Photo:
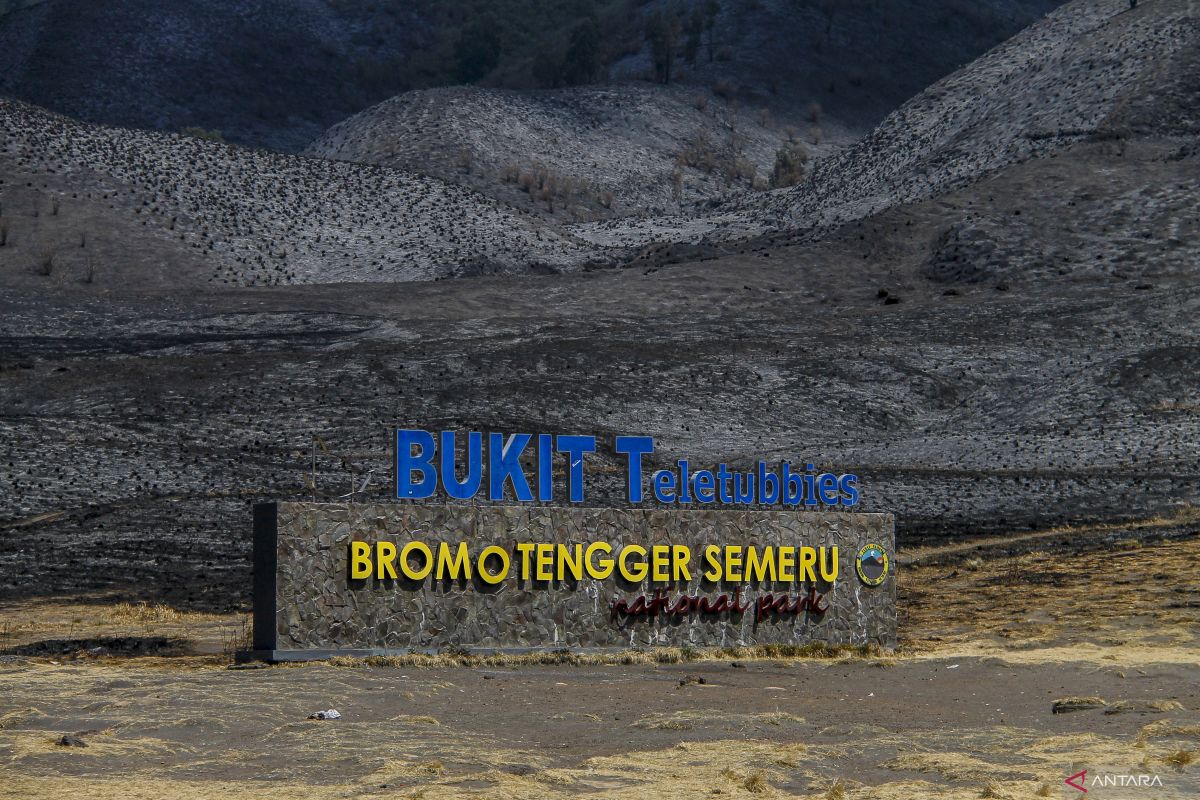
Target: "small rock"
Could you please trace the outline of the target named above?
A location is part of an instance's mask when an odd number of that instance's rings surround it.
[[[77,736],[68,734],[60,737],[56,742],[57,746],[70,747],[78,747],[83,748],[88,747],[87,743],[81,738]]]
[[[308,719],[319,720],[333,720],[340,719],[342,715],[335,709],[330,709],[323,711],[319,711],[309,715]]]

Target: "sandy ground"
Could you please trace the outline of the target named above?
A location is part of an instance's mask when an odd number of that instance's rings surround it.
[[[1033,534],[1022,553],[1000,539],[901,552],[902,644],[895,653],[771,661],[747,652],[707,652],[690,661],[634,653],[570,663],[527,664],[439,659],[367,664],[357,661],[229,670],[230,654],[245,637],[245,616],[178,612],[165,606],[112,603],[102,597],[6,603],[0,616],[0,796],[25,798],[392,797],[408,798],[729,797],[893,798],[1070,797],[1064,778],[1076,772],[1159,776],[1161,788],[1091,788],[1088,798],[1195,797],[1200,790],[1200,590],[1194,578],[1200,538],[1130,539],[1106,545],[1102,529]],[[339,709],[340,721],[309,721],[310,712]],[[1055,702],[1073,699],[1081,710],[1054,714]],[[87,746],[58,744],[68,734]]]

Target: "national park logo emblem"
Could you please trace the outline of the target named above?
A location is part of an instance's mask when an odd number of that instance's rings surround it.
[[[873,543],[868,543],[859,550],[856,559],[856,567],[859,578],[865,585],[873,587],[878,586],[883,583],[889,572],[890,562],[887,553],[880,545]]]

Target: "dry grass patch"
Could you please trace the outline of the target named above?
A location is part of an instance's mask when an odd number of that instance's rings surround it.
[[[752,773],[745,781],[743,785],[746,790],[752,793],[761,793],[766,791],[769,787],[764,772],[760,770]]]
[[[1149,701],[1118,701],[1109,705],[1105,710],[1105,715],[1112,715],[1129,712],[1148,712],[1165,713],[1184,709],[1183,705],[1177,701],[1161,699]]]
[[[1182,725],[1170,720],[1159,720],[1140,727],[1137,742],[1143,745],[1150,739],[1172,738],[1176,737],[1200,739],[1200,725]]]
[[[150,624],[175,623],[184,620],[185,615],[177,610],[165,604],[159,603],[148,603],[143,601],[136,603],[122,602],[110,608],[109,613],[110,620],[117,624]]]
[[[742,714],[703,709],[651,714],[632,723],[631,727],[647,730],[691,730],[708,727],[719,729],[747,730],[762,725],[805,724],[804,718],[785,712],[778,711],[753,714]]]
[[[897,771],[907,771],[938,774],[950,780],[988,781],[999,775],[1014,778],[1030,778],[1035,776],[1011,766],[994,763],[960,752],[919,752],[900,755],[882,764],[886,768]]]
[[[321,662],[296,662],[295,667],[320,663],[341,668],[387,667],[395,668],[502,667],[527,666],[590,666],[671,664],[735,660],[844,659],[886,659],[888,652],[878,645],[850,645],[813,642],[805,644],[769,644],[739,647],[709,648],[665,647],[648,650],[630,650],[607,652],[579,652],[565,649],[524,653],[475,653],[458,650],[430,653],[413,652],[402,654],[361,658],[345,656],[336,656]]]
[[[1108,703],[1103,698],[1092,696],[1085,697],[1068,697],[1055,700],[1052,705],[1052,713],[1057,714],[1108,707]]]
[[[406,724],[419,725],[440,725],[440,723],[436,718],[426,715],[412,715],[402,714],[389,718],[394,722],[398,722]]]
[[[34,719],[45,715],[36,708],[30,707],[10,711],[0,715],[0,731],[18,727]]]

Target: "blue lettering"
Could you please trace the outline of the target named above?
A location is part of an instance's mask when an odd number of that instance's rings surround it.
[[[544,502],[551,501],[553,497],[552,457],[553,437],[549,434],[539,434],[537,448],[538,458],[538,499]]]
[[[396,435],[396,457],[397,461],[396,484],[397,499],[424,499],[432,496],[436,490],[437,478],[431,463],[435,453],[435,442],[433,436],[427,431],[398,429]],[[414,483],[412,477],[414,472],[419,472],[421,476],[420,480]]]
[[[659,470],[653,475],[654,492],[656,500],[665,503],[672,503],[676,501],[675,492],[676,484],[675,475],[671,470]]]
[[[512,484],[517,500],[527,502],[532,501],[532,494],[520,463],[520,456],[532,437],[530,434],[511,434],[506,441],[502,433],[489,433],[489,496],[492,501],[504,499],[504,484],[506,480]]]
[[[480,487],[482,476],[482,434],[477,432],[468,433],[467,475],[462,482],[456,478],[456,434],[452,431],[443,431],[441,435],[441,482],[450,497],[458,499],[469,499],[475,496]]]
[[[627,455],[627,495],[629,502],[634,503],[641,502],[643,494],[642,485],[642,456],[653,451],[653,441],[651,437],[645,436],[617,436],[615,440],[615,452]]]
[[[859,501],[859,492],[857,486],[858,477],[853,474],[843,474],[839,480],[841,491],[845,494],[845,498],[842,504],[848,507],[856,505]]]
[[[569,496],[571,502],[582,502],[584,498],[584,454],[594,452],[596,448],[595,436],[571,436],[563,435],[557,437],[557,448],[559,452],[567,453],[569,460]]]

